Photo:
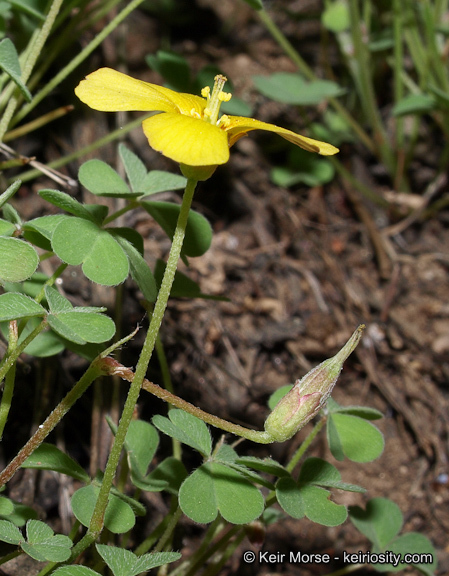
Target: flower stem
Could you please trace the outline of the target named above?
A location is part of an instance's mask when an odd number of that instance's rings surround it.
[[[142,388],[148,392],[178,408],[195,416],[206,423],[223,430],[257,443],[266,444],[274,442],[272,436],[265,432],[249,429],[220,418],[201,409],[154,383],[144,378]],[[104,365],[104,370],[109,372],[110,376],[116,374],[134,385],[137,375],[133,373],[131,369],[126,368],[111,358],[107,358],[104,362],[108,361],[108,366]]]
[[[119,462],[127,431],[133,416],[134,411],[153,351],[168,301],[181,252],[190,209],[197,181],[189,178],[186,186],[175,232],[163,279],[155,305],[150,324],[129,391],[115,436],[114,441],[105,470],[102,483],[89,527],[87,533],[73,549],[71,559],[75,558],[94,542],[102,530],[109,495]],[[110,359],[105,359],[114,362]]]

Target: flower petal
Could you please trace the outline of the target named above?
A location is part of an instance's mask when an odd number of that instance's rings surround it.
[[[199,119],[177,113],[162,113],[144,120],[142,125],[151,147],[177,162],[192,166],[206,166],[224,164],[229,160],[229,151],[227,135],[223,130],[216,126]]]
[[[151,111],[181,112],[190,114],[193,109],[200,114],[206,103],[205,99],[188,94],[179,94],[166,88],[138,80],[109,68],[101,68],[87,76],[76,88],[75,92],[79,99],[94,109],[104,111],[128,111],[132,110]]]
[[[289,130],[267,123],[250,118],[243,117],[229,116],[230,122],[225,129],[228,135],[229,143],[230,147],[240,138],[250,131],[257,129],[274,132],[298,146],[308,151],[318,153],[322,155],[334,155],[340,150],[330,144],[303,136]]]

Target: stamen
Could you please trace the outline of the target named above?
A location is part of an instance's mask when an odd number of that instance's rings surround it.
[[[202,96],[207,99],[207,106],[203,112],[203,119],[213,124],[218,125],[218,118],[220,106],[222,102],[227,102],[232,98],[232,94],[224,92],[222,90],[227,78],[222,75],[216,75],[212,94],[210,94],[210,88],[208,87],[203,88],[201,92]]]

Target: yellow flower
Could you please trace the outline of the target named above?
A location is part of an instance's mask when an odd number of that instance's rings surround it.
[[[221,103],[230,99],[231,95],[222,91],[226,78],[220,75],[216,76],[212,95],[208,86],[202,90],[202,97],[184,93],[178,93],[167,88],[138,80],[108,68],[101,68],[87,76],[74,90],[78,98],[92,108],[101,111],[157,111],[161,113],[144,120],[142,126],[151,147],[166,156],[184,165],[196,167],[215,167],[228,161],[229,157],[229,148],[240,138],[252,130],[259,129],[274,132],[305,150],[325,155],[332,155],[338,152],[337,148],[329,144],[299,135],[289,130],[250,118],[224,115],[218,117]]]

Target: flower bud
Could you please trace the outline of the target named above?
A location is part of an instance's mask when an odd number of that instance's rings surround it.
[[[295,385],[278,403],[265,422],[265,431],[272,437],[273,441],[282,442],[289,439],[315,416],[324,406],[332,392],[345,361],[355,348],[360,340],[365,326],[360,325],[342,349],[333,357],[325,361],[313,369],[300,380],[296,381]]]

